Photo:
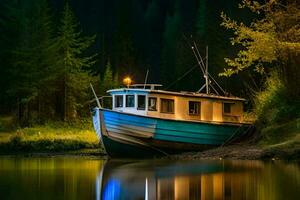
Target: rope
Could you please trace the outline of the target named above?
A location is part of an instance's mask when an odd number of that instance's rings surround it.
[[[192,68],[185,73],[180,77],[174,81],[165,88],[165,90],[169,89],[170,87],[174,85],[174,84],[182,79],[197,67],[198,67],[198,64],[195,64]]]

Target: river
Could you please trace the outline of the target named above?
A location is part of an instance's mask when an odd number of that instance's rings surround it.
[[[258,199],[275,200],[300,199],[300,164],[295,162],[271,161],[267,162],[259,161],[236,161],[220,160],[212,161],[208,160],[194,161],[162,161],[148,160],[144,161],[114,160],[110,161],[92,158],[80,157],[33,158],[15,157],[0,157],[0,199],[67,199],[103,199],[107,200],[114,199],[134,200],[147,199],[170,199],[187,200],[199,199],[203,200],[210,199],[223,200],[236,199],[251,200]]]

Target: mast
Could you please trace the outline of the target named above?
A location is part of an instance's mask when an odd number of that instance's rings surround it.
[[[219,91],[224,95],[226,95],[226,93],[224,90],[218,83],[211,75],[208,71],[208,46],[206,46],[206,51],[205,64],[203,59],[198,49],[196,42],[194,41],[190,43],[187,38],[187,37],[184,36],[187,41],[187,42],[191,48],[194,55],[197,61],[197,63],[200,68],[202,73],[205,80],[205,82],[201,88],[196,92],[199,93],[205,89],[207,90],[205,92],[208,96],[211,92],[217,95],[221,95],[219,93]],[[214,86],[215,84],[216,86],[216,87]]]
[[[209,94],[209,81],[208,66],[208,46],[206,46],[206,62],[205,73],[204,77],[205,75],[205,81],[206,83],[205,82],[206,86],[206,94]]]
[[[147,72],[145,77],[144,86],[144,90],[146,87],[148,77],[149,69],[147,69]]]

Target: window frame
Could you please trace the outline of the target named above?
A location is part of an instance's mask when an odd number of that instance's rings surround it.
[[[148,111],[157,111],[157,97],[148,97]],[[153,99],[155,100],[155,108],[153,109],[150,108],[150,100]]]
[[[134,108],[135,106],[135,95],[133,94],[129,94],[125,95],[125,107],[128,108]],[[133,105],[132,106],[128,106],[127,101],[128,103],[128,97],[133,97]]]
[[[115,103],[114,101],[114,107],[117,108],[123,108],[124,106],[124,95],[115,95],[114,98]],[[117,101],[118,97],[121,97],[121,106],[119,106],[117,105]]]
[[[232,115],[232,106],[236,103],[227,102],[223,102],[223,114],[228,115]],[[229,112],[226,112],[226,106],[229,106]]]
[[[146,95],[137,95],[137,110],[146,110],[146,102],[147,98],[146,100]],[[144,97],[144,107],[139,107],[140,103],[139,105],[140,102],[139,97]]]
[[[188,101],[188,114],[192,116],[200,116],[201,114],[201,101]],[[191,103],[195,104],[193,105],[198,104],[198,112],[196,113],[191,113],[190,110],[191,110],[190,107],[190,103]]]
[[[164,98],[160,98],[160,111],[161,113],[170,114],[174,114],[175,112],[175,100],[173,99]],[[172,111],[165,111],[167,112],[162,111],[163,105],[163,101],[166,101],[173,102]],[[169,104],[168,107],[169,109]]]

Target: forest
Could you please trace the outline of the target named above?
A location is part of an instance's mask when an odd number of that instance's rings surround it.
[[[208,0],[97,0],[0,0],[0,114],[13,116],[18,126],[31,126],[52,121],[70,121],[90,117],[92,93],[88,85],[92,82],[98,95],[105,95],[105,90],[122,85],[122,78],[129,75],[136,84],[144,81],[147,70],[149,70],[148,82],[164,84],[164,89],[179,91],[197,91],[205,81],[191,49],[190,43],[195,42],[203,56],[207,45],[209,50],[209,71],[228,93],[246,98],[246,111],[253,113],[260,123],[265,125],[289,121],[300,117],[300,77],[299,60],[300,39],[299,2],[295,0],[281,1],[265,1],[237,0],[228,1]]]

